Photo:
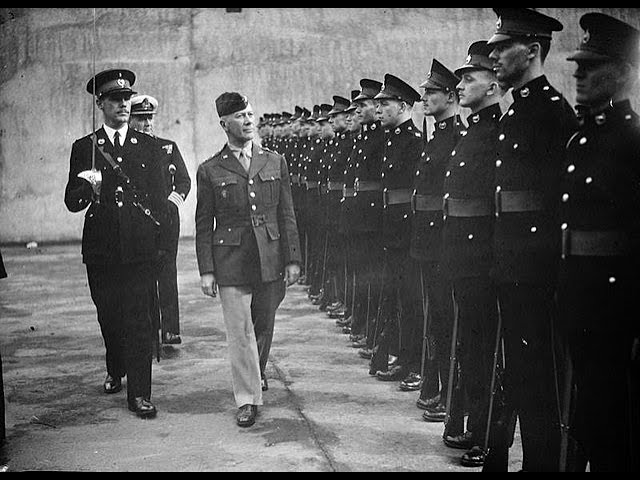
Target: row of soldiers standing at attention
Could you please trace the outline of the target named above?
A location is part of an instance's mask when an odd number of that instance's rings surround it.
[[[397,76],[385,74],[384,83],[364,78],[350,99],[333,95],[333,103],[263,116],[258,128],[264,146],[284,155],[288,163],[297,218],[304,251],[304,284],[309,285],[309,298],[343,327],[362,357],[370,360],[369,373],[382,381],[397,381],[403,391],[421,391],[417,403],[426,421],[444,422],[443,440],[447,446],[464,450],[462,465],[505,472],[517,422],[521,431],[524,471],[585,470],[600,471],[637,469],[637,432],[639,411],[638,320],[631,300],[637,291],[640,189],[640,130],[628,96],[637,79],[639,30],[603,13],[586,13],[579,22],[585,34],[576,52],[566,60],[575,62],[576,109],[549,82],[543,69],[555,32],[564,29],[559,21],[529,8],[496,8],[497,27],[492,38],[471,44],[465,63],[453,72],[435,58],[421,94]],[[431,138],[412,121],[418,102],[435,122]],[[465,120],[459,116],[461,106],[471,112]],[[513,98],[509,106],[502,109],[507,93]]]

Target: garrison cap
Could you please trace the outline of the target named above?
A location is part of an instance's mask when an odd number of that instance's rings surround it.
[[[335,115],[344,112],[350,105],[350,101],[344,97],[338,96],[333,96],[334,104],[331,110],[328,115]]]
[[[528,38],[539,38],[551,40],[553,31],[563,31],[563,25],[557,20],[532,9],[528,8],[493,8],[498,18],[495,32],[488,42],[490,45],[501,42],[523,37]]]
[[[219,117],[223,117],[243,110],[247,108],[249,104],[248,98],[240,93],[234,92],[225,92],[218,97],[215,102]]]
[[[111,69],[100,72],[91,78],[87,84],[86,89],[88,93],[93,94],[95,84],[95,94],[98,98],[117,93],[126,93],[132,95],[137,94],[131,88],[134,84],[136,79],[135,75],[132,71],[124,69]]]
[[[380,92],[373,98],[378,99],[391,99],[404,101],[412,105],[421,98],[420,94],[408,84],[394,75],[386,74],[384,78],[384,83]]]
[[[484,39],[483,41],[478,41],[471,44],[468,50],[468,55],[465,64],[455,71],[455,75],[460,76],[466,71],[475,70],[486,70],[493,71],[493,62],[489,57],[490,52],[491,54],[492,49]]]
[[[441,90],[447,92],[452,91],[456,91],[456,85],[460,82],[460,78],[441,63],[437,59],[433,59],[431,70],[427,76],[427,80],[419,86],[428,90]]]
[[[321,104],[320,107],[320,114],[318,118],[317,117],[317,121],[325,121],[329,119],[329,112],[333,109],[332,105],[326,104]]]
[[[639,51],[639,45],[640,33],[637,29],[626,23],[605,14],[593,12],[583,15],[580,20],[580,25],[585,32],[578,49],[566,60],[573,61],[593,61],[614,60],[625,61],[635,65],[640,64]]]
[[[372,99],[380,92],[382,87],[382,83],[374,80],[368,79],[362,79],[360,82],[361,90],[356,98],[353,99],[353,101],[358,101],[363,100]]]
[[[149,95],[137,95],[131,98],[131,115],[153,115],[157,113],[158,105],[158,101],[153,97]]]

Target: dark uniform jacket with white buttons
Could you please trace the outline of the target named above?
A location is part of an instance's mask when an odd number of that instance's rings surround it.
[[[167,197],[173,190],[185,201],[191,189],[191,179],[180,151],[176,143],[170,140],[157,137],[156,138],[160,145],[163,155],[162,169],[166,181]],[[169,214],[171,218],[173,249],[177,249],[179,239],[180,227],[179,208],[173,203],[167,200]],[[170,168],[172,164],[175,168],[175,173],[172,174]]]
[[[320,137],[310,138],[310,142],[307,157],[304,167],[304,176],[306,181],[305,190],[305,210],[307,217],[307,227],[311,229],[318,228],[321,221],[322,211],[320,201],[320,187],[322,163],[322,159],[325,149],[326,142]]]
[[[557,279],[557,270],[560,252],[560,236],[557,230],[557,201],[559,189],[560,170],[564,160],[566,143],[578,127],[575,113],[564,97],[550,85],[546,77],[542,76],[513,92],[514,102],[500,121],[495,177],[497,217],[495,227],[495,279],[499,282],[516,282],[547,285],[554,285]]]
[[[446,218],[443,229],[443,263],[446,273],[453,279],[483,276],[489,275],[493,262],[493,226],[495,218],[494,207],[494,184],[496,145],[501,111],[499,105],[492,105],[467,118],[468,129],[449,156],[447,171],[444,182]]]
[[[102,173],[100,204],[92,201],[92,188],[86,180],[76,177],[79,173],[92,169],[92,135],[87,136],[74,142],[71,153],[69,176],[65,191],[65,204],[71,212],[79,212],[89,207],[85,215],[82,240],[82,254],[84,264],[128,264],[155,261],[159,250],[171,250],[171,226],[167,205],[167,190],[162,168],[165,155],[155,138],[129,128],[120,156],[113,158],[138,189],[140,202],[150,210],[155,219],[160,223],[159,228],[149,216],[133,204],[134,194],[99,151],[95,148],[95,165]],[[113,156],[114,147],[102,127],[96,133],[96,145]],[[122,208],[117,205],[116,192],[117,187],[122,187]]]
[[[293,263],[300,263],[301,257],[298,232],[294,213],[287,164],[282,156],[254,144],[250,170],[248,174],[228,146],[211,158],[200,165],[197,172],[196,251],[200,274],[213,273],[220,286],[238,286],[284,280],[284,266]]]
[[[328,191],[326,199],[326,224],[332,233],[341,233],[341,202],[343,194],[344,180],[344,174],[347,161],[353,145],[352,137],[349,132],[337,133],[333,141],[333,146],[326,167],[326,173],[325,175]]]
[[[382,212],[383,208],[382,195],[381,170],[385,136],[379,122],[364,125],[356,143],[353,154],[354,166],[354,187],[356,194],[353,200],[353,214],[350,220],[352,230],[359,233],[382,232]]]
[[[414,211],[412,222],[411,247],[410,251],[411,257],[424,262],[440,263],[441,253],[443,214],[444,179],[451,153],[465,131],[460,116],[456,115],[436,123],[432,139],[425,145],[416,167],[413,186],[415,196],[413,202]]]
[[[633,308],[639,291],[638,273],[640,265],[640,130],[638,116],[631,108],[629,101],[623,101],[600,113],[586,117],[580,129],[571,139],[567,148],[567,157],[563,167],[560,200],[560,224],[563,235],[563,257],[560,274],[560,298],[566,307],[563,317],[572,330],[607,331],[639,330],[638,310]]]
[[[355,172],[355,168],[357,161],[356,155],[357,151],[357,143],[362,140],[361,132],[349,132],[350,144],[349,151],[346,158],[343,174],[343,197],[341,201],[340,216],[340,223],[339,230],[342,234],[347,235],[353,234],[352,221],[357,214],[355,207],[355,190],[354,186],[356,177]]]
[[[381,175],[386,206],[383,211],[383,244],[384,248],[404,249],[409,250],[411,238],[411,194],[413,190],[413,180],[415,169],[423,148],[423,137],[421,132],[415,125],[412,120],[408,120],[396,128],[390,129],[385,132],[385,139],[382,170]]]

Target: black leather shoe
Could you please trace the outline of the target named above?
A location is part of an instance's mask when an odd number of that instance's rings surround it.
[[[361,358],[370,360],[373,356],[373,349],[367,348],[366,347],[364,348],[359,350],[358,353],[358,354]]]
[[[110,375],[107,375],[103,384],[104,392],[108,394],[114,394],[120,392],[122,389],[122,379],[117,377],[115,378]]]
[[[473,446],[472,434],[469,432],[465,432],[464,434],[453,437],[448,435],[443,436],[443,441],[445,445],[451,448],[465,450],[470,450]]]
[[[402,391],[416,391],[421,389],[422,385],[422,377],[419,373],[411,372],[406,378],[401,381],[399,388]]]
[[[138,417],[143,418],[153,418],[157,415],[157,411],[155,406],[148,400],[142,397],[137,397],[132,401],[128,402],[128,406],[129,410],[135,413]]]
[[[423,414],[423,420],[429,422],[434,422],[439,423],[445,421],[446,413],[446,405],[439,404],[435,408],[427,408]]]
[[[162,344],[175,345],[177,345],[182,343],[181,341],[181,337],[178,335],[170,332],[166,332],[164,335]]]
[[[430,399],[425,399],[419,398],[416,403],[416,406],[420,409],[425,410],[433,408],[435,408],[440,402],[441,397],[439,393],[436,397],[428,398]]]
[[[467,467],[482,467],[484,464],[486,455],[484,451],[481,447],[477,446],[473,446],[469,451],[465,452],[461,458],[461,465]]]
[[[254,425],[257,414],[258,408],[257,406],[248,404],[243,406],[239,409],[236,419],[238,426],[245,428]]]
[[[406,376],[406,372],[403,367],[395,365],[386,372],[377,372],[376,376],[379,380],[384,381],[397,381],[401,380]]]
[[[261,390],[264,392],[269,390],[268,382],[267,381],[266,377],[262,377],[261,380]]]

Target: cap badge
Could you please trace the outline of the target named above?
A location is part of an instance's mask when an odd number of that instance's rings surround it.
[[[146,98],[145,98],[142,103],[142,105],[143,109],[147,110],[150,109],[150,103],[148,99]]]
[[[125,80],[121,78],[118,78],[116,81],[117,84],[122,88],[124,88],[126,84]]]
[[[467,65],[471,64],[472,60],[472,56],[470,55],[468,55],[466,59],[466,63]]]
[[[498,17],[496,25],[496,27],[498,30],[502,28],[503,23],[502,22],[502,18],[500,17]]]
[[[586,30],[582,39],[582,43],[585,44],[587,44],[590,40],[590,33],[587,29],[587,32]]]

